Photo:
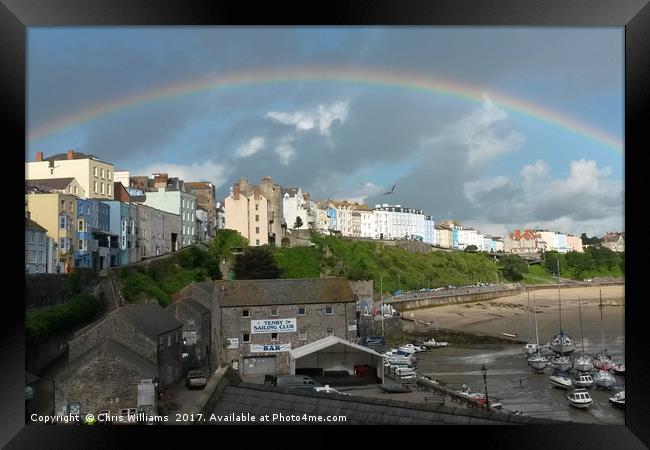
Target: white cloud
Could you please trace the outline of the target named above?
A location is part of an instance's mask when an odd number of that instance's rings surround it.
[[[349,101],[340,101],[329,105],[320,105],[314,109],[306,111],[282,112],[272,111],[267,113],[265,117],[282,124],[294,126],[299,131],[303,131],[317,129],[321,135],[329,136],[331,124],[338,119],[342,124],[346,120],[349,109]]]
[[[266,140],[262,137],[257,136],[252,138],[248,142],[243,144],[237,148],[235,155],[236,158],[245,158],[252,155],[256,153],[264,147],[265,141]]]
[[[508,125],[506,111],[495,105],[487,96],[481,106],[462,118],[457,122],[449,126],[439,135],[422,141],[426,144],[436,144],[442,147],[449,146],[458,147],[467,154],[467,160],[470,165],[476,166],[486,162],[498,156],[518,150],[525,142],[525,138],[522,133],[511,130]]]
[[[190,165],[186,165],[162,162],[151,164],[139,170],[136,174],[150,176],[154,173],[166,173],[171,177],[177,177],[187,182],[194,181],[209,181],[213,183],[217,189],[224,184],[228,175],[228,171],[225,165],[220,164],[210,161],[206,161],[201,163],[194,163]]]
[[[293,139],[293,135],[287,135],[280,139],[275,147],[275,151],[278,155],[282,164],[287,165],[295,158],[296,153],[295,149],[292,144]]]
[[[582,159],[570,162],[570,174],[565,178],[551,178],[549,164],[538,159],[534,164],[523,166],[518,180],[510,180],[504,177],[498,177],[465,183],[464,192],[467,199],[479,210],[490,204],[489,211],[485,211],[484,218],[490,222],[506,224],[510,229],[518,227],[546,228],[559,231],[579,234],[583,232],[601,235],[610,230],[621,230],[623,226],[623,196],[624,188],[622,182],[609,179],[611,172],[609,167],[599,168],[595,161]]]
[[[350,189],[344,188],[339,188],[337,191],[338,195],[332,197],[341,200],[346,200],[350,202],[365,203],[367,198],[384,192],[385,188],[382,186],[378,186],[371,182],[366,182],[361,185]]]

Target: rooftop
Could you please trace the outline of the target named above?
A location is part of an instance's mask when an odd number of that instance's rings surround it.
[[[170,312],[164,309],[157,304],[151,303],[142,304],[128,305],[121,308],[112,313],[120,316],[135,328],[153,340],[157,340],[158,336],[182,326],[183,325],[172,316]]]
[[[214,285],[218,293],[219,302],[222,307],[233,307],[240,306],[298,304],[333,303],[343,303],[355,301],[354,295],[347,280],[339,277],[329,278],[290,279],[215,281]]]

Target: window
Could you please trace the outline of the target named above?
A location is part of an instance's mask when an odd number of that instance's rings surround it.
[[[88,240],[83,240],[83,251],[87,251],[88,249]]]
[[[256,239],[256,245],[259,246],[260,244],[260,240],[258,239]]]
[[[102,167],[101,172],[101,177],[102,179],[105,178],[105,171]]]
[[[305,315],[306,313],[306,311],[305,307],[299,307],[298,310],[298,315]]]
[[[66,217],[64,216],[60,216],[60,229],[65,229],[66,227]]]
[[[65,249],[66,247],[66,243],[65,238],[60,238],[59,245],[61,249]]]
[[[111,172],[109,169],[107,172],[107,179],[110,180],[111,178]]]
[[[83,232],[84,230],[84,221],[82,220],[78,220],[78,231]]]
[[[259,227],[256,227],[255,229],[255,233],[258,234],[259,234]]]
[[[107,193],[110,197],[111,193],[111,185],[109,184],[107,184]]]
[[[43,251],[39,251],[39,261],[40,263],[44,263],[45,261],[44,257],[44,253]]]
[[[250,310],[242,310],[242,317],[246,318],[250,317]]]
[[[259,222],[259,215],[255,215],[255,221],[258,222]]]
[[[83,240],[80,240],[78,241],[79,245],[79,250],[82,250],[83,248]]]
[[[104,194],[104,183],[102,183],[104,182],[100,183],[100,190],[101,194]]]
[[[277,317],[278,315],[278,308],[271,308],[270,313],[271,316],[273,317]]]
[[[278,341],[278,334],[277,332],[275,333],[271,333],[271,341]]]
[[[325,314],[328,315],[332,315],[333,313],[333,307],[329,306],[325,307]]]
[[[97,177],[98,175],[98,171],[97,167],[93,167],[93,173],[94,177]]]
[[[137,411],[137,409],[135,408],[124,408],[126,409],[121,409],[120,413],[122,417],[125,417],[131,415],[136,415]]]
[[[256,204],[255,206],[255,210],[258,211],[259,209],[259,204]]]
[[[249,342],[250,342],[250,333],[243,333],[242,338],[242,342],[246,343]]]
[[[307,339],[307,333],[303,331],[302,331],[298,333],[298,339],[301,341],[306,341]]]
[[[76,185],[74,188],[74,194],[77,195],[78,195],[78,188]]]
[[[95,181],[93,181],[93,189],[94,193],[95,193],[99,192],[97,190],[97,182]]]
[[[168,347],[171,347],[171,334],[168,334],[167,337],[168,338],[167,341],[168,341],[167,344]]]
[[[334,330],[332,329],[327,329],[327,336],[333,336],[334,334]]]

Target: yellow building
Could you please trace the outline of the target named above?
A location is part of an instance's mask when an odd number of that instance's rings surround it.
[[[261,194],[260,187],[248,185],[243,178],[240,182],[234,184],[232,191],[229,196],[225,198],[225,228],[235,230],[249,241],[249,245],[253,246],[268,245],[271,231],[271,204],[269,200]]]
[[[112,200],[114,195],[113,189],[114,175],[114,168],[112,164],[101,161],[94,156],[68,150],[68,152],[55,155],[48,158],[43,158],[43,152],[37,152],[36,161],[25,162],[25,180],[39,180],[63,178],[75,178],[81,188],[85,194],[85,198],[104,200]]]
[[[77,204],[77,197],[69,194],[54,193],[25,194],[25,205],[26,209],[30,214],[30,218],[38,223],[47,230],[47,235],[53,239],[58,248],[58,262],[65,263],[65,269],[73,267],[73,255],[77,228],[76,224],[77,212],[76,208]]]

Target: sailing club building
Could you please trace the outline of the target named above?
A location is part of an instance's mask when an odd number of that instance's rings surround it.
[[[328,278],[216,281],[214,288],[219,315],[218,319],[223,348],[222,361],[229,364],[243,375],[290,374],[290,354],[292,350],[331,336],[347,340],[357,337],[356,326],[356,297],[347,279]]]

